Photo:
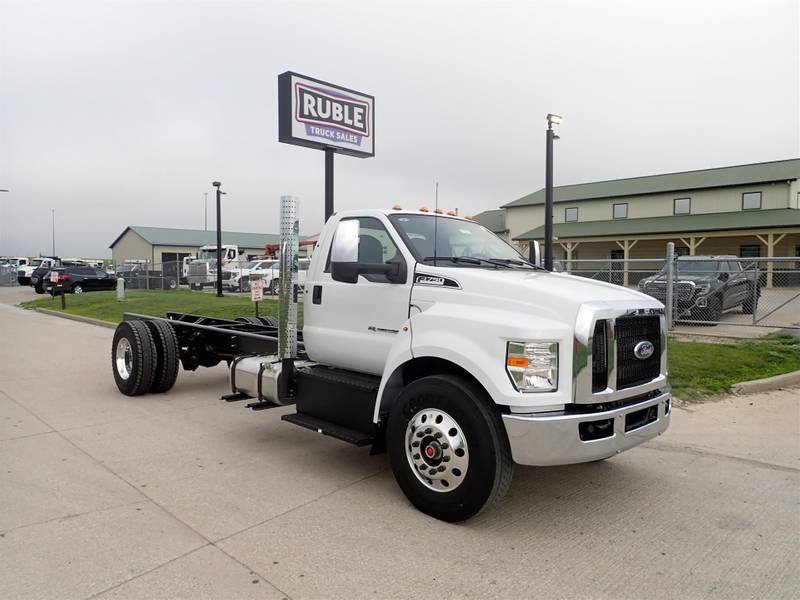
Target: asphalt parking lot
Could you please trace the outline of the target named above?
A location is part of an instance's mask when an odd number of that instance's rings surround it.
[[[218,398],[228,390],[225,367],[180,374],[177,386],[169,394],[128,398],[117,393],[110,371],[111,330],[21,310],[10,305],[24,297],[17,288],[0,289],[0,598],[463,598],[798,598],[800,579],[800,389],[675,408],[672,428],[662,438],[602,463],[553,468],[518,468],[509,494],[498,506],[464,525],[447,525],[413,510],[394,482],[386,458],[281,422],[282,408],[252,414],[241,403],[227,404]]]

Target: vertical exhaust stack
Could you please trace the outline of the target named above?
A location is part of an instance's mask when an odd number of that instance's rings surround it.
[[[297,355],[297,314],[299,226],[297,216],[297,210],[298,198],[291,196],[281,196],[280,205],[280,252],[279,305],[278,357],[283,363],[283,374],[288,376],[291,372],[291,365],[287,371],[287,367]]]

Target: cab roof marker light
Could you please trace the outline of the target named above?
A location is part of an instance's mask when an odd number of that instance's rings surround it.
[[[429,211],[428,207],[422,206],[424,207],[420,207],[419,211],[422,212],[429,212]]]
[[[402,208],[400,204],[396,204],[392,206],[393,211],[394,210],[402,210]]]
[[[434,212],[436,213],[434,214],[443,214],[444,212],[445,211],[441,208],[435,208]]]

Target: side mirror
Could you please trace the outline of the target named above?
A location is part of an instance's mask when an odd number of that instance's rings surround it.
[[[356,283],[358,279],[358,253],[360,225],[357,219],[342,221],[338,224],[331,247],[331,275],[334,280],[346,283]]]
[[[538,241],[534,240],[529,243],[529,261],[538,267],[542,267],[541,250],[540,245]]]

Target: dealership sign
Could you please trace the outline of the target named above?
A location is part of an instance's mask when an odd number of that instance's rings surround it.
[[[374,97],[332,84],[286,71],[278,77],[279,120],[279,142],[321,149],[332,149],[339,153],[365,158],[374,156]]]

